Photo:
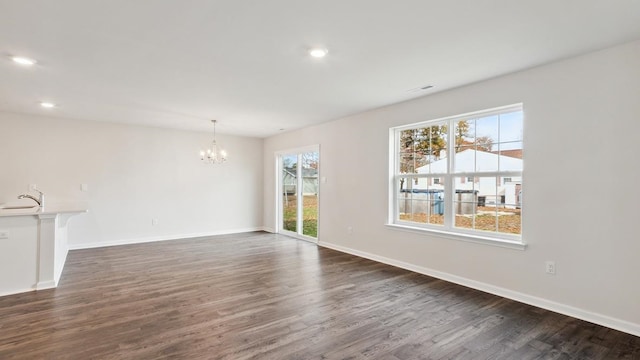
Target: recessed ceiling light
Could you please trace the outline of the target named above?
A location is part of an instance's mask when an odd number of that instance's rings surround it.
[[[46,108],[52,108],[56,107],[56,104],[49,102],[42,102],[40,103],[41,107]]]
[[[34,60],[29,58],[17,56],[15,56],[11,59],[16,63],[26,66],[31,66],[35,64],[37,62]]]
[[[328,53],[328,50],[324,48],[314,48],[310,50],[309,49],[309,53],[312,57],[317,58],[321,58],[325,57]]]

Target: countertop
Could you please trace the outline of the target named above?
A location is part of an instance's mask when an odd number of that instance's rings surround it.
[[[45,208],[36,207],[24,209],[7,209],[1,208],[5,205],[0,205],[0,217],[25,216],[53,215],[57,214],[74,213],[80,213],[87,212],[88,208],[87,204],[79,203],[53,203],[51,204],[45,204]]]

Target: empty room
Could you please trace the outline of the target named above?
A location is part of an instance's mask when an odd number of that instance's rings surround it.
[[[0,0],[0,359],[518,359],[640,359],[640,240],[636,226],[640,193],[630,186],[640,175],[634,149],[640,135],[640,2],[633,0],[532,1],[482,0],[442,1],[423,0],[273,1],[190,0],[182,1]]]

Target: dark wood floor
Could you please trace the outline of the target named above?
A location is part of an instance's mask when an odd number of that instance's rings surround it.
[[[58,289],[0,297],[0,359],[311,359],[640,359],[640,338],[485,293],[285,237],[264,233],[250,233],[237,235],[71,251]]]

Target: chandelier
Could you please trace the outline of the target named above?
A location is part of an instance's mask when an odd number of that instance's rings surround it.
[[[216,133],[215,129],[217,120],[211,120],[214,126],[214,135],[212,143],[210,148],[206,150],[201,150],[200,155],[201,161],[202,161],[208,164],[221,164],[227,160],[227,152],[219,148],[216,141]]]

